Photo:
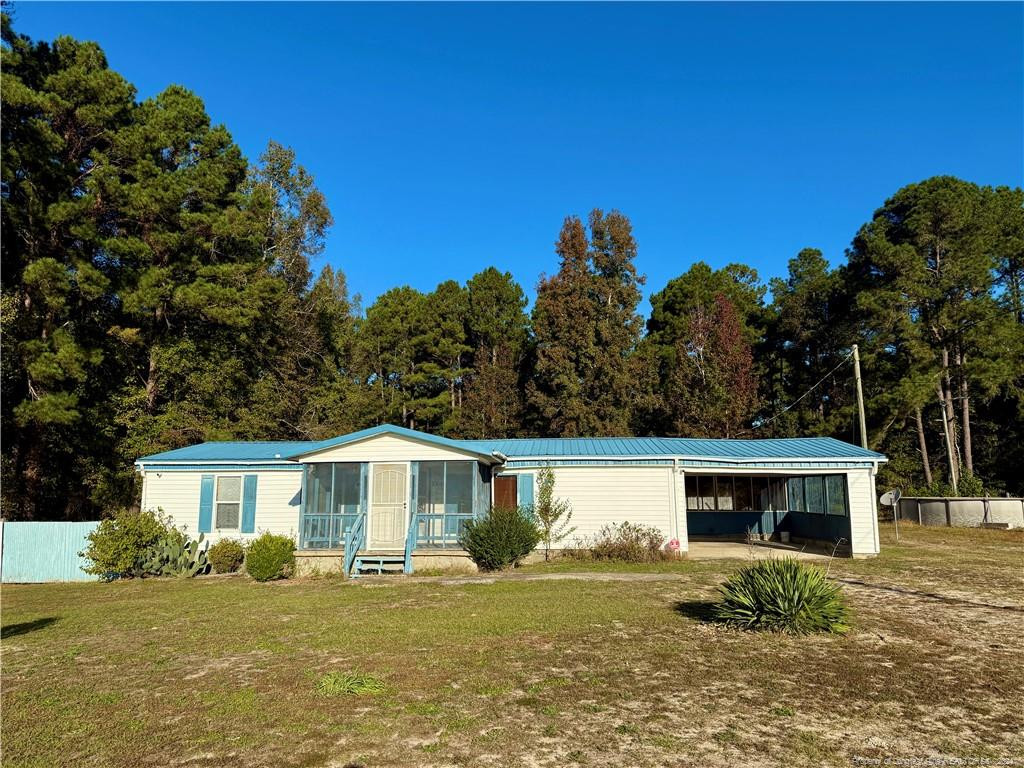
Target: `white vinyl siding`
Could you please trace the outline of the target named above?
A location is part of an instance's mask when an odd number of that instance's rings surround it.
[[[146,509],[160,510],[173,518],[174,525],[184,528],[189,537],[197,538],[201,479],[203,475],[213,475],[216,483],[221,476],[239,478],[244,474],[258,475],[255,516],[255,533],[240,535],[237,524],[234,529],[215,529],[204,537],[212,541],[222,538],[246,539],[255,537],[265,531],[294,537],[298,536],[302,472],[295,471],[247,471],[237,470],[228,472],[177,471],[147,472],[143,479],[142,507]],[[214,517],[218,513],[215,500]]]
[[[858,555],[878,554],[878,548],[876,543],[875,528],[877,523],[875,505],[873,495],[873,484],[870,469],[849,470],[848,475],[849,507],[851,531],[851,554]]]
[[[557,466],[553,467],[555,479],[554,497],[569,501],[572,507],[571,526],[576,526],[576,531],[556,547],[561,548],[572,546],[574,538],[590,538],[607,524],[627,521],[638,524],[653,526],[662,531],[666,541],[676,536],[673,521],[673,471],[671,466]],[[503,474],[537,473],[537,468],[504,470]],[[685,549],[685,538],[681,537],[681,546]],[[677,492],[682,493],[681,485]]]

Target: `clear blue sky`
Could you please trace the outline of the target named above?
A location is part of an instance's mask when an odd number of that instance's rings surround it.
[[[324,191],[336,220],[324,258],[348,273],[351,288],[368,301],[397,283],[428,290],[445,278],[465,279],[488,264],[512,271],[532,297],[538,274],[558,268],[552,246],[564,216],[597,207],[620,209],[632,218],[639,245],[638,268],[648,276],[648,294],[701,259],[717,267],[736,260],[755,266],[764,278],[784,274],[787,260],[804,246],[819,247],[836,263],[861,223],[900,185],[946,173],[984,184],[1021,184],[1024,156],[1024,4],[584,4],[456,5],[17,3],[15,29],[40,39],[65,34],[100,42],[113,65],[147,97],[176,82],[200,94],[214,120],[226,124],[251,159],[271,138],[293,147]]]

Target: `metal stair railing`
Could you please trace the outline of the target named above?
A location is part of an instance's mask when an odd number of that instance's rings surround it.
[[[410,517],[405,546],[405,551],[404,574],[413,574],[413,565],[412,556],[418,539],[419,517],[418,510],[413,506]]]
[[[366,513],[361,513],[357,517],[345,535],[344,546],[344,572],[346,576],[350,575],[359,551],[365,547],[366,535],[365,525],[366,523]]]

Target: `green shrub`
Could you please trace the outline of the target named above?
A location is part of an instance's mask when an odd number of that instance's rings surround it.
[[[714,608],[714,614],[719,620],[745,629],[787,632],[795,634],[807,634],[819,632],[844,633],[849,629],[849,615],[841,588],[816,567],[789,557],[778,559],[765,559],[744,567],[730,577],[720,588],[721,600]]]
[[[294,540],[290,537],[272,534],[265,531],[261,536],[253,540],[246,549],[244,559],[247,572],[257,581],[265,581],[290,577],[294,569]]]
[[[663,547],[665,540],[663,533],[656,527],[627,522],[615,523],[604,525],[591,540],[577,541],[573,548],[566,551],[566,555],[578,559],[611,560],[636,563],[656,562],[667,559],[671,556]]]
[[[112,516],[104,519],[94,531],[88,535],[89,545],[80,555],[90,561],[84,570],[105,579],[124,577],[139,577],[147,575],[147,568],[157,547],[171,542],[183,544],[186,536],[160,514],[150,510],[138,511],[121,509],[114,512]]]
[[[239,541],[231,539],[222,539],[210,547],[207,556],[214,572],[219,574],[237,572],[243,563],[244,555],[244,550],[242,545]]]
[[[460,543],[480,569],[485,571],[498,570],[516,565],[537,546],[541,539],[541,533],[531,514],[523,508],[511,507],[495,507],[483,518],[467,522],[459,539]]]
[[[344,673],[333,671],[322,676],[317,683],[317,692],[322,696],[331,696],[351,694],[358,695],[373,695],[381,693],[386,689],[385,684],[377,678],[368,675]]]

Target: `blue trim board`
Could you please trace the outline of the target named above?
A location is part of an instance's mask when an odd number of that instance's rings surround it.
[[[213,463],[203,464],[197,463],[195,464],[146,464],[141,466],[146,472],[205,471],[229,472],[270,471],[302,471],[304,466],[298,463],[292,464],[252,464],[230,463]]]

